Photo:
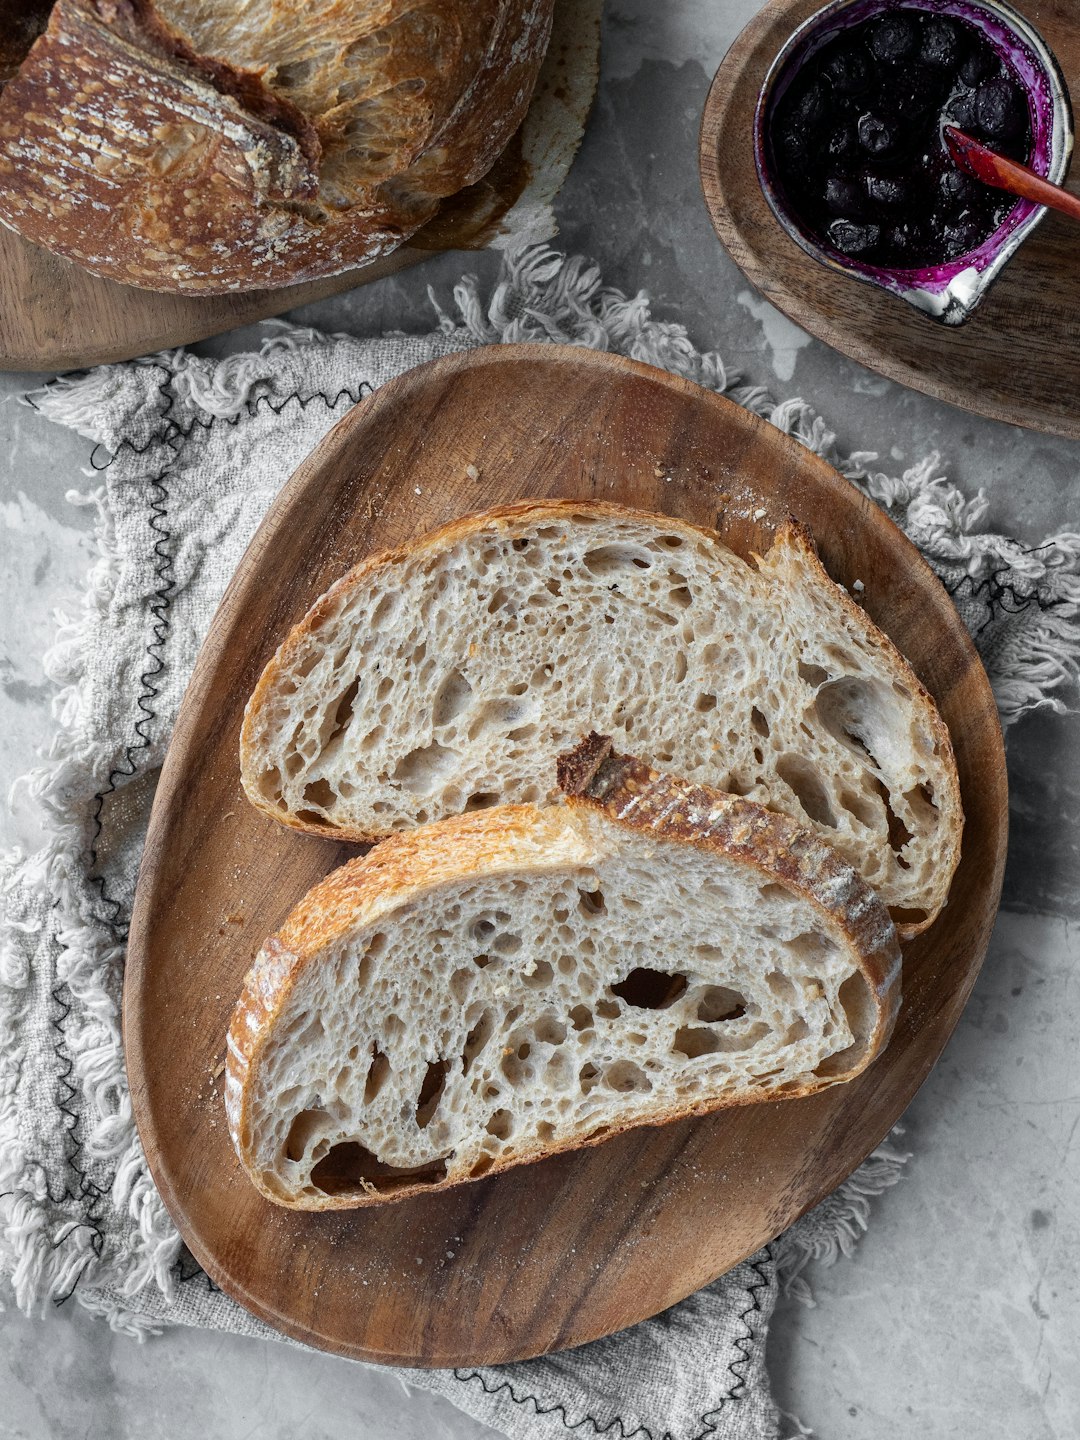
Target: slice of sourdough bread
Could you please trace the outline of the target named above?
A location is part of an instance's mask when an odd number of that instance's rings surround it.
[[[255,806],[295,828],[363,841],[492,803],[550,802],[555,757],[588,728],[602,730],[655,765],[765,804],[817,829],[880,891],[905,936],[928,926],[945,902],[959,853],[963,819],[951,742],[933,701],[898,651],[825,571],[805,530],[789,525],[756,566],[734,555],[715,535],[671,518],[593,503],[533,501],[470,517],[360,564],[319,600],[270,661],[249,703],[241,739],[242,783]]]
[[[612,755],[609,742],[594,735],[560,766],[567,806],[508,806],[443,821],[388,840],[315,886],[260,952],[234,1014],[228,1041],[226,1105],[234,1146],[253,1183],[270,1201],[316,1211],[365,1205],[449,1185],[601,1140],[607,1134],[754,1101],[804,1095],[855,1077],[886,1044],[899,1004],[900,954],[889,912],[851,866],[812,832],[752,802],[656,773],[639,761]]]

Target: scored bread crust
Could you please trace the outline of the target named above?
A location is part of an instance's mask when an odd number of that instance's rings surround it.
[[[56,0],[47,27],[0,91],[0,222],[105,279],[146,288],[208,294],[288,285],[342,272],[393,249],[434,214],[441,199],[476,181],[490,169],[525,116],[549,38],[554,0],[376,0],[361,7],[344,0],[262,0],[242,8],[223,0]]]
[[[278,1204],[317,1211],[373,1205],[466,1183],[479,1176],[451,1171],[435,1183],[403,1184],[386,1194],[376,1191],[290,1196],[268,1180],[258,1162],[253,1110],[261,1060],[298,980],[335,942],[394,916],[421,897],[478,874],[519,876],[592,865],[605,857],[604,830],[589,824],[590,818],[710,853],[775,883],[814,908],[827,931],[855,961],[873,1008],[873,1023],[844,1053],[856,1052],[842,1072],[783,1087],[783,1098],[799,1098],[854,1078],[881,1052],[891,1035],[900,1005],[901,957],[896,931],[886,908],[850,865],[813,833],[752,802],[661,774],[633,758],[613,756],[609,740],[591,735],[560,772],[569,803],[564,807],[507,806],[451,818],[388,838],[367,855],[348,862],[311,890],[263,947],[246,979],[229,1028],[224,1103],[233,1145],[250,1179],[266,1198]],[[643,1118],[605,1122],[603,1133],[520,1145],[484,1171],[489,1174],[595,1144],[639,1125],[657,1126],[781,1095],[764,1080],[737,1093],[659,1109]]]
[[[728,553],[716,533],[686,521],[604,502],[542,499],[526,500],[463,516],[397,547],[368,556],[333,584],[292,630],[266,666],[247,705],[239,743],[242,784],[252,805],[279,822],[307,833],[366,843],[378,842],[388,831],[308,819],[265,798],[258,783],[265,736],[261,733],[274,696],[305,646],[333,621],[350,594],[402,563],[434,563],[460,543],[475,537],[574,517],[628,519],[654,525],[664,533],[692,536]],[[807,528],[792,519],[780,528],[766,555],[755,558],[758,573],[784,586],[797,573],[801,584],[835,612],[840,626],[848,629],[877,656],[885,673],[908,694],[911,711],[930,738],[935,770],[935,803],[943,818],[935,839],[940,855],[923,916],[896,915],[898,932],[906,939],[928,928],[944,905],[953,873],[959,861],[964,816],[951,738],[933,698],[894,643],[873,623],[854,599],[828,575]],[[582,728],[603,718],[582,714]]]
[[[877,1005],[875,1024],[860,1064],[845,1080],[865,1067],[889,1040],[899,1011],[902,959],[895,926],[885,905],[848,862],[814,833],[785,816],[752,802],[659,772],[636,757],[616,754],[610,738],[591,733],[572,751],[558,759],[558,781],[571,809],[597,810],[630,829],[680,841],[729,858],[772,877],[813,905],[823,917],[837,924],[856,953]]]

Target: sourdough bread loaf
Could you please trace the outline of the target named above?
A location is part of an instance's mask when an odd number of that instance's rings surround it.
[[[440,200],[485,175],[525,115],[549,37],[553,0],[210,0],[56,0],[46,29],[16,65],[0,51],[0,160],[0,220],[30,239],[107,279],[148,288],[209,294],[286,285],[339,273],[394,248],[433,215]],[[32,42],[44,8],[21,2],[19,37]]]
[[[926,928],[944,903],[958,858],[963,819],[951,742],[934,702],[896,648],[825,571],[805,530],[788,525],[756,565],[733,554],[715,535],[676,520],[599,504],[536,500],[470,517],[361,564],[321,598],[270,661],[248,706],[241,739],[241,777],[250,800],[269,815],[308,832],[364,841],[490,804],[552,801],[555,757],[587,729],[598,729],[659,767],[787,813],[831,843],[881,893],[904,935]]]
[[[900,954],[889,912],[853,869],[811,831],[749,801],[659,774],[593,735],[561,768],[569,803],[559,807],[508,806],[447,820],[390,839],[333,873],[306,897],[259,953],[235,1012],[227,1043],[226,1104],[233,1144],[254,1185],[276,1203],[312,1211],[366,1205],[466,1181],[629,1129],[759,1100],[807,1095],[858,1075],[887,1042],[899,1004]]]

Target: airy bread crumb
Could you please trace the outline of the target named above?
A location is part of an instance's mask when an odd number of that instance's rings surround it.
[[[533,501],[471,517],[358,566],[315,605],[270,662],[248,706],[240,747],[243,785],[254,805],[287,824],[315,833],[366,840],[495,803],[550,802],[555,757],[591,727],[667,771],[752,799],[796,818],[833,844],[883,896],[904,935],[926,928],[944,903],[958,858],[963,819],[950,738],[932,700],[899,652],[825,571],[806,532],[787,526],[756,567],[733,554],[714,535],[673,519],[592,503]]]

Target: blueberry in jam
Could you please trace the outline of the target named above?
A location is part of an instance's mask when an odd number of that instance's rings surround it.
[[[841,50],[832,55],[822,68],[822,73],[835,93],[842,96],[858,95],[864,92],[871,82],[873,71],[868,54],[861,50]]]
[[[771,130],[776,174],[790,205],[807,228],[845,254],[885,268],[908,269],[950,261],[976,248],[997,230],[1017,201],[957,170],[941,140],[941,121],[949,121],[1011,158],[1029,161],[1032,139],[1028,101],[1020,79],[975,25],[957,17],[899,8],[842,29],[805,60],[772,111]]]
[[[1013,85],[1004,79],[994,79],[986,82],[979,87],[975,96],[975,113],[977,125],[984,135],[996,141],[1016,136],[1027,122],[1026,106]]]
[[[961,57],[960,38],[955,24],[945,17],[928,17],[924,23],[918,59],[926,66],[951,72],[956,72]]]
[[[862,214],[866,207],[866,197],[862,188],[854,178],[841,175],[831,175],[826,183],[825,203],[828,210],[834,215],[851,217]]]
[[[870,22],[867,28],[867,40],[874,59],[881,64],[888,65],[907,60],[914,55],[920,43],[914,16],[897,13]]]
[[[900,147],[902,135],[902,127],[898,121],[893,123],[871,112],[866,112],[859,119],[857,126],[858,139],[866,155],[877,157],[885,157],[896,152]]]
[[[881,227],[874,223],[858,224],[846,219],[838,219],[828,226],[828,234],[834,245],[846,254],[859,255],[874,249],[881,244]]]
[[[905,177],[896,174],[882,173],[868,173],[865,178],[865,188],[869,198],[875,205],[885,210],[893,210],[902,207],[906,208],[909,197],[909,186]]]
[[[994,52],[987,46],[969,51],[959,67],[959,79],[963,85],[972,88],[976,87],[993,73],[996,67]]]
[[[847,121],[836,127],[830,136],[827,143],[828,155],[839,162],[849,160],[855,155],[858,142],[857,128],[853,122]]]

